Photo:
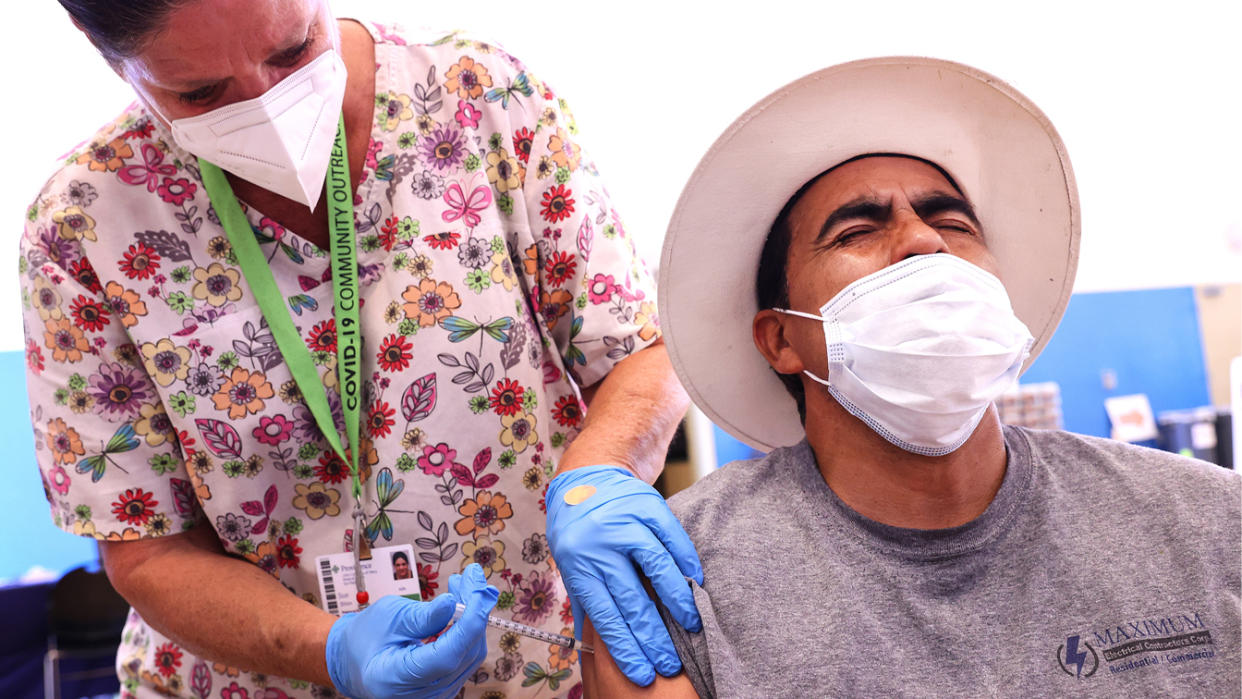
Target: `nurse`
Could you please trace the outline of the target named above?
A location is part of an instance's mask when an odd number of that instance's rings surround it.
[[[684,579],[702,580],[695,549],[651,486],[687,402],[671,371],[658,329],[654,286],[582,148],[564,101],[521,62],[496,47],[460,35],[419,37],[389,26],[333,18],[325,0],[61,0],[74,22],[139,97],[136,103],[71,153],[31,206],[21,250],[29,392],[41,471],[55,523],[71,533],[97,538],[110,580],[134,607],[117,660],[124,695],[267,697],[516,695],[577,691],[577,653],[485,630],[488,613],[568,635],[590,614],[631,679],[644,684],[681,667],[667,633],[641,588],[638,565],[682,624],[697,629],[698,616]],[[574,504],[551,495],[567,488],[592,494]],[[388,565],[398,559],[417,568],[407,581]],[[458,601],[467,610],[446,632]]]

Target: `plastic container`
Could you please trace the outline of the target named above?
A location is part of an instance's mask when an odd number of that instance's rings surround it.
[[[1159,445],[1165,450],[1206,461],[1219,464],[1218,445],[1217,410],[1210,407],[1189,410],[1165,411],[1156,416],[1159,433]]]

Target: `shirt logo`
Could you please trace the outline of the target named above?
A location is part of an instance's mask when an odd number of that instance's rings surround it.
[[[1099,666],[1099,657],[1095,650],[1089,642],[1083,642],[1080,647],[1081,635],[1074,635],[1067,638],[1065,643],[1059,646],[1057,652],[1057,660],[1060,667],[1067,674],[1079,679],[1088,678],[1095,674]],[[1090,660],[1090,669],[1084,673],[1084,669],[1088,664],[1088,656]],[[1082,650],[1084,645],[1086,650]]]

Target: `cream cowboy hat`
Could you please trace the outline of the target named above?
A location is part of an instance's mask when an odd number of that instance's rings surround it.
[[[804,435],[794,401],[753,344],[751,322],[756,311],[755,280],[760,255],[768,230],[788,198],[812,177],[852,157],[872,153],[900,153],[919,157],[944,167],[975,206],[1016,313],[1037,339],[1024,369],[1036,358],[1060,321],[1072,290],[1078,258],[1080,217],[1076,185],[1065,147],[1049,120],[1030,100],[996,77],[962,64],[927,58],[893,57],[857,61],[823,69],[782,87],[746,111],[714,142],[683,190],[666,235],[659,273],[659,311],[672,364],[694,402],[712,421],[742,441],[764,451],[798,442]]]

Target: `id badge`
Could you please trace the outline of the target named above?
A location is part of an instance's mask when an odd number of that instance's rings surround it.
[[[360,562],[370,600],[373,602],[386,595],[400,595],[416,601],[421,601],[419,583],[412,545],[403,545],[370,549],[371,557]],[[336,615],[358,611],[359,607],[356,598],[357,588],[353,552],[343,552],[316,557],[320,596],[323,608],[330,613]]]

